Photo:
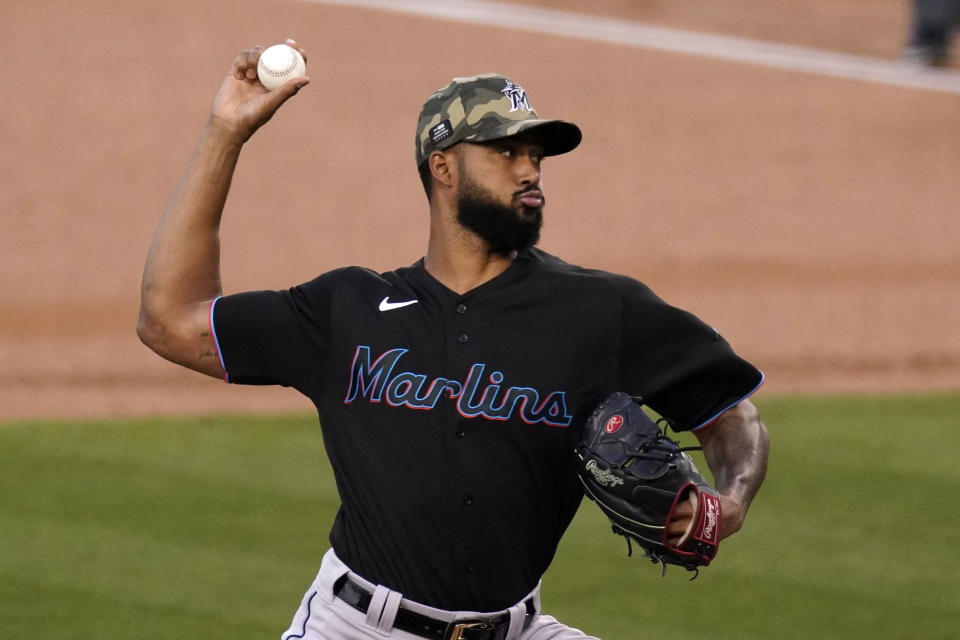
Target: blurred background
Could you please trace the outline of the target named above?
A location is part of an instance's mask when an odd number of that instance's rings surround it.
[[[575,263],[627,273],[713,325],[768,376],[756,400],[773,435],[770,475],[742,532],[725,544],[716,565],[695,582],[631,558],[589,503],[579,512],[546,579],[547,611],[606,638],[953,638],[960,623],[958,489],[960,326],[960,97],[955,0],[705,0],[346,1],[87,2],[3,0],[4,79],[0,115],[0,637],[276,637],[314,574],[338,500],[308,401],[287,389],[233,387],[163,362],[140,344],[135,334],[141,272],[152,232],[204,126],[212,99],[238,50],[294,37],[308,50],[311,83],[253,138],[241,158],[222,228],[224,290],[281,289],[350,263],[385,271],[415,262],[426,247],[427,206],[413,165],[413,128],[423,99],[456,76],[499,71],[522,85],[541,116],[574,120],[585,134],[579,150],[544,164],[547,207],[542,247]]]
[[[223,279],[226,292],[290,286],[347,263],[388,270],[418,260],[426,244],[426,207],[412,160],[413,126],[423,99],[454,76],[497,70],[523,85],[540,114],[577,121],[586,137],[577,153],[549,161],[544,180],[549,203],[542,247],[575,263],[621,271],[645,281],[668,300],[705,318],[768,373],[768,391],[950,389],[960,385],[959,193],[955,179],[960,153],[960,72],[949,58],[937,69],[907,55],[914,29],[913,6],[908,0],[530,1],[501,5],[471,2],[438,3],[452,18],[407,13],[407,3],[254,2],[5,2],[1,32],[6,46],[5,87],[0,105],[3,171],[0,175],[0,417],[121,415],[306,407],[296,394],[276,389],[237,390],[160,361],[139,344],[134,332],[142,264],[155,225],[186,164],[219,83],[239,49],[295,37],[307,48],[313,84],[256,135],[242,157],[223,224]],[[498,26],[462,22],[481,8]]]

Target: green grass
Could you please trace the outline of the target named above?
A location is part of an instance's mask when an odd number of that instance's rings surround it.
[[[49,637],[60,640],[123,637],[158,639],[192,637],[243,639],[279,637],[318,567],[338,500],[313,416],[224,416],[141,421],[21,422],[0,425],[0,638]],[[544,610],[569,624],[609,640],[643,638],[952,638],[960,627],[960,467],[954,461],[960,449],[960,394],[904,397],[761,397],[757,401],[773,438],[769,475],[742,532],[724,543],[715,563],[691,583],[686,572],[672,567],[662,579],[657,568],[638,555],[627,559],[625,542],[613,535],[595,507],[585,501],[544,581]]]

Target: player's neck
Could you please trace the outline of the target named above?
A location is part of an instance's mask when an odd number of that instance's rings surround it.
[[[431,228],[431,234],[424,262],[426,270],[438,281],[449,289],[459,294],[466,293],[503,273],[512,263],[516,256],[515,251],[507,256],[490,252],[485,242],[475,235],[462,229],[458,232],[449,232]]]

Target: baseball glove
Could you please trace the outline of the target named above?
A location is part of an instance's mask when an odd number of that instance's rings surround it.
[[[721,512],[718,494],[704,479],[686,451],[700,447],[682,448],[648,417],[637,400],[619,391],[607,397],[587,419],[582,440],[576,450],[579,461],[578,472],[586,493],[611,520],[614,533],[625,536],[632,555],[631,539],[639,545],[651,561],[661,565],[663,575],[667,564],[677,565],[698,573],[699,567],[708,565],[717,553]],[[687,499],[692,500],[696,509],[691,524],[676,545],[668,543],[667,531],[677,505]]]

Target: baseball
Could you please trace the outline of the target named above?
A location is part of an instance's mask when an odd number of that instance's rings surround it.
[[[305,61],[297,50],[285,44],[276,44],[264,50],[260,56],[257,71],[259,80],[268,90],[272,90],[282,85],[291,78],[302,77],[306,75]]]

